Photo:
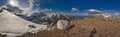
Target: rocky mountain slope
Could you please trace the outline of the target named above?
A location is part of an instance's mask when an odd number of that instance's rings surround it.
[[[120,20],[113,19],[109,19],[95,18],[87,18],[89,19],[85,19],[81,20],[79,19],[71,21],[71,22],[74,26],[70,29],[66,30],[61,30],[57,29],[57,28],[53,30],[47,31],[37,32],[39,33],[33,34],[29,33],[22,36],[18,36],[21,37],[120,37],[120,31],[119,33],[120,29]]]

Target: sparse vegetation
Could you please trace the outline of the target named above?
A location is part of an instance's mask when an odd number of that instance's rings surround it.
[[[66,30],[60,30],[56,29],[48,31],[41,31],[35,34],[33,34],[29,33],[18,37],[90,37],[91,33],[94,29],[95,27],[95,31],[98,33],[96,33],[91,37],[120,37],[120,31],[119,33],[120,29],[120,21],[115,19],[111,19],[110,21],[110,19],[108,20],[100,18],[88,18],[90,19],[76,20],[71,21],[72,23],[71,24],[75,25],[72,29]]]

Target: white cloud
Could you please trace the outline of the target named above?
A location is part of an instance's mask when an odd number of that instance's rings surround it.
[[[79,12],[79,9],[77,8],[72,8],[72,12],[75,13]]]
[[[9,0],[8,4],[12,5],[13,6],[20,6],[18,4],[18,0]]]
[[[86,12],[90,13],[94,13],[92,14],[97,13],[101,13],[105,11],[101,11],[96,9],[88,9],[90,10],[86,10]]]
[[[90,10],[86,10],[86,11],[88,14],[96,17],[101,16],[105,18],[113,17],[112,16],[112,15],[108,13],[104,10],[103,11],[96,9],[88,9]]]

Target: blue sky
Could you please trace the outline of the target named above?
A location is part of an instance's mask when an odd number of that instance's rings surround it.
[[[35,3],[40,3],[40,6],[39,7],[43,9],[46,8],[53,9],[54,10],[67,11],[69,12],[71,9],[72,8],[77,8],[81,11],[83,11],[89,9],[97,9],[110,10],[116,10],[120,11],[120,0],[33,0],[37,2]],[[0,0],[0,6],[4,5],[7,1],[5,0]],[[23,0],[21,0],[21,1],[22,1]]]
[[[73,7],[81,9],[80,10],[93,9],[105,9],[116,10],[120,10],[120,0],[52,0],[49,2],[45,3],[41,3],[41,7],[44,8],[54,8],[63,10],[67,10],[66,11],[71,9]]]

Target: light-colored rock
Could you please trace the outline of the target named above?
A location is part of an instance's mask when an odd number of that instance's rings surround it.
[[[67,29],[71,27],[70,23],[66,20],[59,20],[57,23],[57,28],[61,30]]]

